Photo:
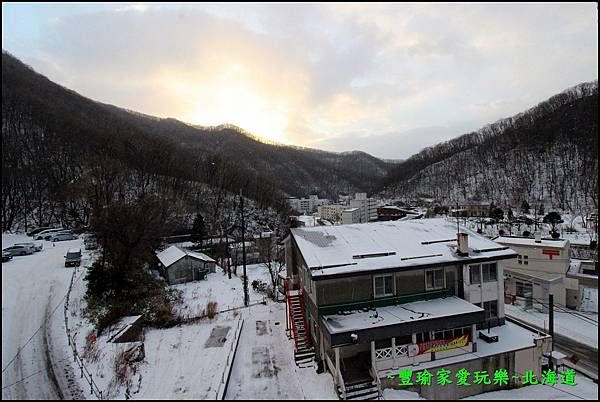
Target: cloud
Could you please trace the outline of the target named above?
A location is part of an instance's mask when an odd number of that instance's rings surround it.
[[[202,124],[233,123],[273,140],[340,151],[359,149],[387,158],[404,158],[426,146],[521,111],[572,85],[598,77],[597,8],[592,4],[202,4],[136,4],[61,15],[35,27],[42,35],[27,40],[33,44],[27,54],[15,54],[54,80],[92,98],[145,113]],[[11,44],[11,30],[3,34]]]

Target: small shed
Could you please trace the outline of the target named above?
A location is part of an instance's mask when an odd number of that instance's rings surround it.
[[[108,342],[119,343],[123,343],[140,341],[142,339],[143,319],[141,315],[137,315],[135,316],[125,316],[113,323],[108,328],[109,334],[109,338]]]
[[[215,260],[202,253],[180,248],[176,246],[172,246],[162,251],[157,253],[157,257],[159,265],[159,270],[169,284],[176,284],[205,279],[208,272],[216,272],[216,264]]]

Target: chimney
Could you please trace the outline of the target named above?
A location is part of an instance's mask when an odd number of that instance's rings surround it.
[[[466,233],[457,233],[457,253],[462,256],[468,256],[469,252],[468,243],[468,234]]]
[[[541,243],[541,233],[540,231],[536,231],[534,234],[535,238],[535,242],[537,243]]]

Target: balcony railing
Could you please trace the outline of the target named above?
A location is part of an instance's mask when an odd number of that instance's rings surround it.
[[[442,290],[425,292],[406,295],[385,297],[369,300],[345,303],[337,304],[322,305],[318,307],[319,315],[329,315],[355,311],[364,311],[380,307],[384,307],[398,305],[412,302],[436,299],[454,296],[454,289],[444,289]]]

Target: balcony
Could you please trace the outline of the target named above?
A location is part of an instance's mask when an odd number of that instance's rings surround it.
[[[325,315],[342,314],[354,311],[364,311],[380,307],[385,307],[392,306],[419,301],[423,301],[454,296],[454,289],[442,289],[444,290],[433,291],[397,296],[392,296],[362,301],[337,304],[322,305],[318,307],[319,315]]]

